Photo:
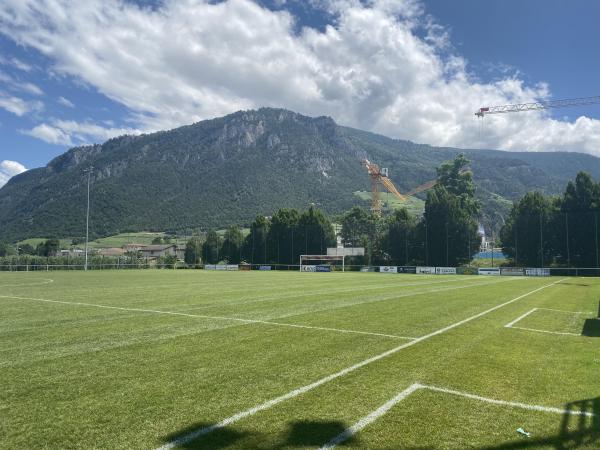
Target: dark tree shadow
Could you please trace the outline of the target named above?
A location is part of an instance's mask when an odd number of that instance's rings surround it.
[[[586,319],[581,333],[582,336],[593,337],[600,337],[600,319]]]
[[[228,427],[223,427],[215,430],[205,435],[199,436],[191,441],[186,443],[182,443],[176,447],[179,448],[194,450],[207,449],[220,449],[228,447],[240,440],[257,434],[243,431],[238,431]],[[197,423],[169,435],[164,438],[165,443],[175,441],[197,431],[211,426],[213,424],[203,423]]]
[[[285,446],[290,447],[320,447],[336,436],[345,431],[348,426],[342,422],[338,421],[296,421],[289,424]],[[352,445],[355,440],[351,438],[343,443],[346,445]]]
[[[479,450],[511,450],[537,448],[545,446],[553,448],[556,450],[567,450],[583,448],[591,449],[594,448],[600,448],[600,396],[596,398],[572,402],[565,405],[565,411],[581,411],[593,414],[593,417],[588,416],[568,414],[568,413],[563,414],[559,430],[556,435],[543,437],[525,438],[497,445],[491,446],[480,447]]]
[[[588,287],[592,285],[581,282],[563,281],[556,284],[566,285],[579,286],[581,286]]]

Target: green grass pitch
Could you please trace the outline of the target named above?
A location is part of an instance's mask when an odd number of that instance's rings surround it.
[[[149,270],[123,271],[0,273],[0,449],[72,449],[79,448],[132,449],[180,448],[227,449],[365,448],[370,449],[600,449],[600,340],[599,323],[600,280],[588,278],[528,278],[404,275],[365,273],[227,272]],[[516,432],[519,427],[532,434],[529,438]]]

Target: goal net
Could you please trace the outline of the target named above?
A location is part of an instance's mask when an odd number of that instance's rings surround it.
[[[342,272],[344,269],[344,256],[340,255],[300,255],[300,272],[328,272],[332,271],[336,261],[341,265]]]

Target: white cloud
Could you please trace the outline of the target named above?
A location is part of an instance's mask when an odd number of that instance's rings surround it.
[[[26,114],[31,112],[40,111],[43,107],[43,103],[39,101],[27,101],[20,98],[1,91],[0,92],[0,107],[20,117]]]
[[[25,166],[15,161],[8,160],[0,161],[0,188],[6,184],[10,178],[27,170]]]
[[[0,56],[0,63],[1,65],[10,66],[18,69],[25,72],[31,72],[33,69],[33,67],[19,59],[14,57],[10,58],[4,58],[1,54]]]
[[[71,101],[66,98],[62,96],[60,96],[57,101],[60,104],[69,108],[74,108],[75,106]]]
[[[35,137],[51,144],[66,146],[71,146],[102,142],[116,136],[127,134],[139,134],[139,130],[127,128],[104,127],[90,122],[80,122],[65,120],[51,119],[50,124],[46,123],[40,124],[29,130],[20,130],[24,134]]]
[[[39,96],[44,95],[43,91],[36,85],[30,82],[23,81],[16,79],[12,77],[6,73],[0,71],[0,81],[3,82],[6,87],[13,91],[17,91]]]
[[[526,85],[517,73],[503,73],[498,81],[484,84],[470,74],[467,61],[453,51],[448,33],[425,14],[423,4],[416,0],[311,0],[312,4],[321,5],[335,20],[322,31],[306,27],[298,32],[294,18],[285,11],[273,12],[247,0],[227,0],[219,3],[197,0],[166,0],[155,10],[116,0],[89,0],[85,2],[29,0],[4,0],[0,6],[0,32],[24,46],[35,48],[54,62],[53,71],[75,77],[128,108],[139,129],[163,129],[248,108],[263,106],[281,106],[311,115],[329,114],[339,122],[401,138],[438,145],[531,150],[577,150],[600,154],[600,121],[582,117],[573,122],[551,119],[544,111],[489,117],[482,133],[473,112],[480,106],[549,99],[549,88],[544,84]],[[50,136],[49,129],[54,128],[54,139],[66,141],[61,134],[87,138],[111,133],[96,129],[87,136],[80,127],[90,128],[90,123],[64,126],[41,124],[43,135]]]
[[[21,130],[22,133],[39,139],[51,144],[67,146],[73,146],[73,143],[69,135],[59,128],[43,123],[29,130]]]

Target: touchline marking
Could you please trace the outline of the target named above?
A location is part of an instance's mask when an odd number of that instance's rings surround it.
[[[54,280],[52,279],[42,279],[42,281],[40,282],[32,283],[20,284],[16,284],[0,285],[0,288],[9,287],[27,287],[44,285],[49,284],[54,282]]]
[[[466,398],[496,405],[555,414],[594,417],[595,413],[584,411],[570,410],[566,410],[558,408],[527,404],[518,402],[513,402],[484,397],[477,395],[445,388],[415,383],[366,416],[361,419],[355,424],[336,436],[319,449],[322,450],[329,450],[346,441],[358,432],[382,416],[397,404],[405,399],[410,395],[419,390],[428,390]]]
[[[211,432],[228,426],[233,423],[267,409],[312,390],[331,381],[344,376],[354,371],[367,365],[380,360],[435,336],[442,334],[471,321],[479,318],[553,285],[565,280],[565,278],[555,282],[547,284],[512,299],[508,301],[465,319],[408,342],[377,355],[367,359],[320,379],[312,383],[291,391],[287,393],[246,410],[235,414],[213,425],[199,429],[173,440],[156,449],[157,450],[169,450],[179,446],[184,445],[198,438]]]
[[[120,307],[79,302],[71,302],[45,299],[35,298],[0,295],[0,298],[4,298],[54,303],[69,305],[82,306],[116,310],[180,316],[206,319],[241,322],[247,324],[260,324],[284,327],[310,329],[343,333],[367,335],[399,339],[412,340],[417,338],[382,333],[343,329],[295,324],[291,324],[280,322],[273,322],[262,320],[249,319],[221,316],[202,315],[178,312],[137,308]]]

